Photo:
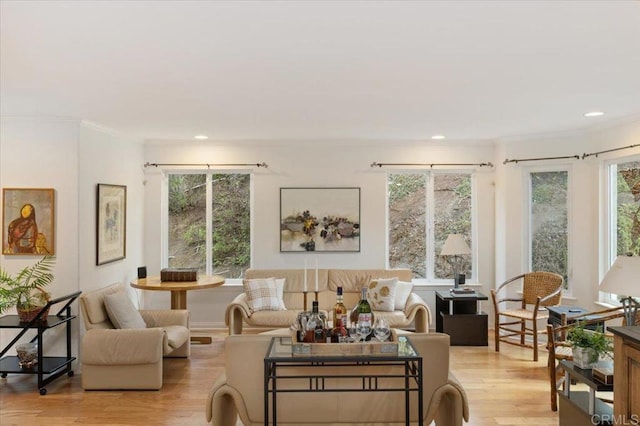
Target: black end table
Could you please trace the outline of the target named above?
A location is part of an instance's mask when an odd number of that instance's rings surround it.
[[[487,296],[479,292],[470,292],[467,294],[455,294],[447,290],[438,290],[436,293],[436,331],[449,334],[450,338],[450,344],[453,346],[488,346],[488,315],[481,308],[481,301],[488,300]]]

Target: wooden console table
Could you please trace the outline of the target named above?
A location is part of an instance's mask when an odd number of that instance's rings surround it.
[[[155,276],[138,279],[131,282],[131,287],[143,290],[160,291],[171,291],[171,309],[187,309],[187,291],[218,287],[224,284],[225,278],[218,275],[200,275],[197,281],[187,281],[183,282],[173,281],[161,281],[160,276]],[[192,336],[191,341],[206,344],[210,344],[213,340],[208,336]]]

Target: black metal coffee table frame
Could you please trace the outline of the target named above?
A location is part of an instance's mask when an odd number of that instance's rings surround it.
[[[413,355],[395,354],[370,356],[356,355],[324,356],[294,356],[290,353],[275,351],[275,345],[291,346],[291,337],[276,337],[272,339],[264,359],[264,425],[277,425],[277,395],[282,393],[325,392],[405,392],[405,425],[410,425],[410,394],[415,391],[418,395],[418,425],[423,425],[423,409],[422,358],[413,347],[407,337],[402,336],[397,339],[405,341]],[[358,369],[371,366],[398,366],[398,373],[358,373]],[[360,386],[331,388],[327,383],[327,379],[355,379],[360,379]],[[277,387],[279,382],[293,379],[305,379],[307,385],[303,387],[291,387],[284,388]],[[404,386],[394,387],[382,387],[381,380],[390,378],[403,379]],[[353,367],[353,374],[340,375],[332,374],[332,368],[346,366]],[[278,373],[292,367],[305,370],[309,369],[309,374],[283,375]],[[327,373],[322,373],[326,369]]]

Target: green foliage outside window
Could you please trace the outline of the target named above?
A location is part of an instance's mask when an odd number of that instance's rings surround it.
[[[213,273],[233,278],[240,277],[250,265],[250,174],[210,174],[212,194],[212,214],[210,226],[212,238],[212,251],[208,255],[206,251],[207,219],[206,214],[206,174],[171,174],[168,181],[169,197],[169,265],[173,267],[198,267],[201,273],[205,273],[207,256],[210,256]]]

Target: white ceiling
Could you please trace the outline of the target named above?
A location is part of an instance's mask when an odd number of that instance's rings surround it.
[[[190,139],[201,132],[211,139],[368,139],[421,140],[440,133],[454,140],[487,140],[580,129],[640,117],[640,1],[298,1],[279,2],[235,1],[0,1],[0,111],[3,116],[48,115],[85,119],[142,139]],[[583,113],[596,109],[607,113],[599,118],[584,118]]]

